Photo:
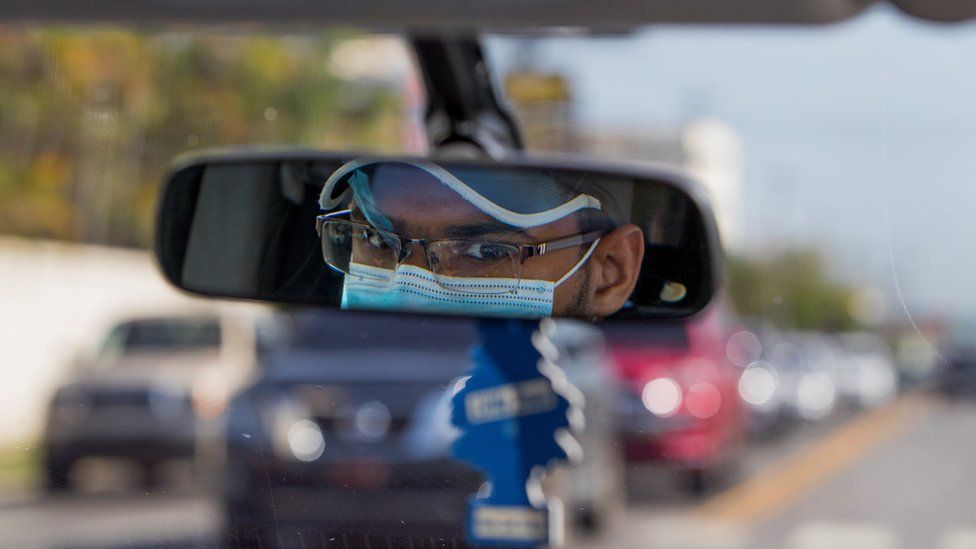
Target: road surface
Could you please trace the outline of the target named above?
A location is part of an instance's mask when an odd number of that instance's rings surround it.
[[[923,394],[911,394],[883,408],[863,414],[816,436],[800,436],[753,459],[764,462],[740,483],[701,502],[637,504],[630,508],[621,528],[597,547],[681,548],[890,549],[925,547],[940,549],[976,548],[976,403],[948,402]]]
[[[601,548],[695,549],[752,548],[908,549],[918,547],[945,549],[976,548],[976,402],[947,402],[927,394],[909,394],[882,408],[827,425],[808,426],[790,435],[750,448],[739,482],[702,499],[677,492],[659,471],[635,471],[630,483],[638,489],[627,511],[590,547]],[[213,499],[186,487],[163,493],[103,491],[92,494],[48,497],[25,495],[0,502],[0,547],[97,548],[214,547],[221,514]]]

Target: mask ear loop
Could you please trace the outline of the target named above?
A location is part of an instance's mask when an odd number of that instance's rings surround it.
[[[576,273],[588,260],[599,243],[601,238],[597,238],[591,245],[588,250],[584,255],[568,273],[555,282],[554,287],[557,287]]]

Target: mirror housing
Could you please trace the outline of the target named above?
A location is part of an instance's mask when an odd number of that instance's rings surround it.
[[[293,304],[337,306],[344,302],[343,288],[345,275],[323,258],[323,244],[316,232],[316,220],[323,212],[323,186],[340,171],[353,163],[365,170],[428,166],[435,170],[464,174],[459,180],[479,180],[475,193],[504,195],[534,193],[536,177],[550,177],[560,181],[584,181],[575,192],[590,198],[587,189],[594,188],[601,198],[590,201],[613,211],[614,229],[624,225],[639,227],[643,238],[643,253],[627,302],[612,315],[575,313],[568,316],[632,318],[671,318],[692,315],[707,305],[720,285],[722,254],[715,222],[703,189],[681,172],[668,168],[555,159],[510,159],[503,161],[470,161],[299,151],[258,151],[246,149],[199,154],[179,160],[164,184],[158,210],[155,253],[164,276],[173,284],[195,294]],[[508,181],[508,190],[494,192],[493,181]],[[452,310],[445,314],[485,316]],[[543,260],[530,255],[524,264]],[[398,187],[387,182],[386,188],[399,193]],[[357,200],[348,198],[336,211]],[[420,219],[437,218],[435,210]],[[446,312],[412,309],[411,312]],[[522,280],[534,278],[520,272]],[[567,316],[554,309],[554,316]],[[497,316],[521,316],[504,313]]]

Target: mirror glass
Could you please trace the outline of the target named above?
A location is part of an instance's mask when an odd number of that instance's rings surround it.
[[[245,154],[194,160],[173,172],[164,191],[157,228],[157,255],[168,279],[193,293],[291,303],[324,304],[343,308],[511,318],[572,317],[591,319],[613,316],[666,317],[693,314],[708,302],[715,286],[718,245],[710,213],[699,198],[695,187],[675,173],[642,169],[613,169],[527,162],[485,163],[406,158],[364,158],[329,155],[297,156]]]

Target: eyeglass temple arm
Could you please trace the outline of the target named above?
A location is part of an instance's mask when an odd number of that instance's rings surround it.
[[[598,230],[534,245],[527,245],[520,247],[527,252],[526,257],[531,257],[545,254],[554,251],[581,245],[591,243],[603,236],[604,232]]]

